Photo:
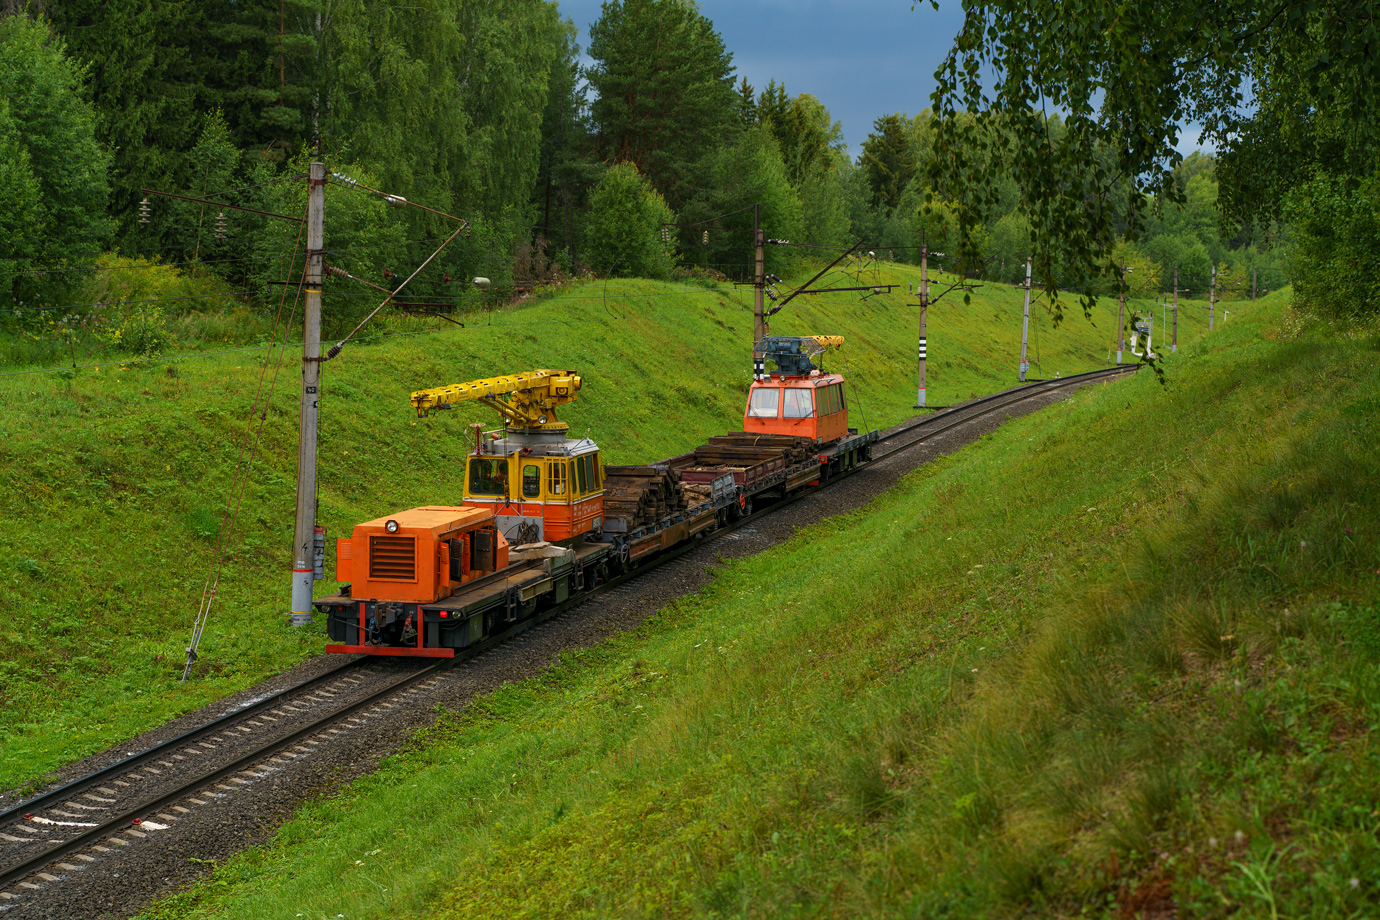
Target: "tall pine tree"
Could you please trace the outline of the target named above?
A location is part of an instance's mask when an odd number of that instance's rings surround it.
[[[892,212],[900,204],[903,193],[916,175],[916,164],[905,120],[898,113],[877,118],[874,123],[874,132],[864,141],[860,163],[868,184],[873,205]]]
[[[591,27],[589,53],[594,62],[587,75],[597,97],[591,108],[603,155],[610,161],[634,163],[677,210],[694,193],[698,168],[706,153],[724,146],[739,131],[739,98],[734,88],[732,58],[709,20],[692,4],[677,0],[605,0],[600,17]]]
[[[72,265],[90,264],[108,238],[109,228],[106,218],[108,156],[95,139],[95,116],[84,98],[81,70],[65,55],[62,43],[52,37],[47,26],[22,14],[0,19],[0,196],[4,201],[0,225],[0,303],[48,304],[63,295],[63,279],[75,277],[60,270]],[[54,274],[24,274],[33,269],[58,269]]]
[[[195,144],[203,121],[199,106],[203,76],[189,59],[188,47],[206,25],[186,4],[172,0],[49,0],[44,7],[73,57],[85,67],[97,116],[97,138],[112,152],[111,183],[111,208],[129,248],[161,248],[161,244],[134,237],[137,206],[142,185],[171,187],[181,153]]]

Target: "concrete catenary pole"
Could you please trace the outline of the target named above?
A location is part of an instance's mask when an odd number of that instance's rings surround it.
[[[321,292],[324,262],[324,191],[326,180],[325,164],[315,162],[310,165],[309,182],[307,237],[307,271],[304,288],[305,297],[303,362],[300,411],[297,497],[294,533],[291,605],[291,622],[295,627],[312,623],[312,595],[315,551],[316,467],[317,426],[320,366]]]
[[[760,205],[754,205],[754,242],[755,256],[754,279],[754,345],[768,334],[768,327],[764,313],[765,273],[764,234],[760,225]]]
[[[753,380],[759,380],[765,377],[765,357],[756,353],[756,346],[768,333],[768,326],[764,312],[765,274],[764,235],[760,225],[760,204],[753,206],[754,214],[754,228],[753,232],[754,252],[754,289]]]
[[[1173,313],[1173,332],[1172,337],[1171,352],[1177,352],[1177,327],[1178,307],[1179,285],[1178,269],[1176,265],[1174,272],[1174,290]]]
[[[1031,260],[1028,255],[1026,267],[1024,303],[1019,374],[1019,382],[1026,382],[1028,366],[1027,350],[1031,291]]]
[[[1215,304],[1216,268],[1214,264],[1211,273],[1211,279],[1209,313],[1209,331],[1212,331],[1214,327]]]
[[[922,274],[920,288],[920,316],[919,321],[917,391],[917,407],[922,408],[926,407],[927,311],[929,303],[928,288],[928,247],[922,243],[921,266]]]

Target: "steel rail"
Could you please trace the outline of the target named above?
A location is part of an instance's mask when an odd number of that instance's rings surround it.
[[[693,541],[684,547],[661,555],[595,588],[463,650],[451,658],[436,660],[417,672],[382,688],[369,696],[317,719],[285,736],[257,746],[227,765],[195,778],[156,798],[126,809],[75,837],[46,849],[0,871],[0,890],[33,874],[55,860],[88,846],[129,826],[134,819],[163,808],[283,750],[423,679],[443,672],[490,649],[551,618],[620,585],[660,563],[668,561],[699,545],[699,541]],[[47,794],[56,795],[64,790],[84,789],[131,765],[136,760],[142,762],[165,748],[161,745]],[[326,677],[372,660],[366,655],[321,676]],[[48,800],[44,795],[4,813],[8,815],[21,809],[29,810],[36,802]],[[238,717],[248,712],[247,708],[231,715]],[[211,724],[222,725],[226,716]],[[201,728],[187,734],[204,733]],[[309,680],[293,690],[308,686]]]
[[[109,780],[113,776],[137,767],[157,757],[166,756],[170,750],[183,746],[224,729],[236,722],[287,702],[318,684],[340,677],[347,671],[367,662],[368,658],[359,658],[342,664],[329,671],[225,714],[175,737],[127,757],[110,765],[20,803],[0,813],[0,824],[38,808],[46,808]]]
[[[452,666],[458,659],[446,659],[419,670],[378,690],[362,699],[314,720],[284,736],[257,746],[228,764],[192,779],[163,795],[128,808],[70,839],[46,849],[0,872],[0,889],[21,880],[54,860],[83,848],[131,825],[134,819],[168,806],[203,788],[242,771],[260,761],[298,743],[335,723],[377,703],[383,698]]]
[[[928,431],[920,438],[895,447],[873,458],[880,459],[898,453],[933,436],[1006,407],[1045,393],[1052,392],[1074,385],[1082,385],[1096,379],[1105,378],[1110,379],[1136,371],[1139,365],[1124,365],[1050,380],[1033,382],[982,398],[924,419],[891,429],[879,440],[879,444],[923,428],[938,425],[934,430]],[[978,408],[983,411],[970,414],[970,410]],[[954,414],[962,414],[962,418],[954,418]]]
[[[49,863],[127,827],[137,817],[161,809],[291,746],[425,678],[439,674],[558,615],[583,604],[655,568],[816,492],[803,490],[793,495],[785,496],[711,532],[704,540],[694,539],[632,567],[620,575],[461,651],[454,658],[442,659],[347,706],[319,718],[281,738],[260,745],[229,764],[194,779],[157,798],[128,809],[76,837],[49,848],[0,872],[0,890],[34,873]],[[879,443],[925,428],[922,435],[872,458],[872,462],[893,456],[945,432],[1032,397],[1103,378],[1113,378],[1139,369],[1135,364],[1022,385],[890,430]],[[282,701],[286,696],[371,659],[366,656],[284,691],[267,700],[222,717],[215,721],[0,814],[0,820],[54,797],[70,795],[96,784],[115,772],[127,769],[174,744],[207,734],[228,721]],[[822,489],[869,467],[869,463],[821,480]]]

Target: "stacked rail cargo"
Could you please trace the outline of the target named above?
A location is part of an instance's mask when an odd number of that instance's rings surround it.
[[[777,435],[736,432],[710,438],[709,443],[665,462],[685,484],[705,484],[727,473],[732,475],[743,496],[745,506],[755,496],[780,486],[787,491],[802,482],[818,480],[819,463],[815,443],[812,439]]]
[[[631,530],[650,525],[677,512],[687,510],[688,504],[679,479],[666,468],[658,466],[607,466],[605,470],[605,518],[624,521],[626,529]]]

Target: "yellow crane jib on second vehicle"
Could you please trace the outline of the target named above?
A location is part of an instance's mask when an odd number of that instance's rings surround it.
[[[476,401],[495,409],[503,415],[509,429],[557,431],[567,430],[568,426],[557,419],[556,407],[575,401],[583,382],[575,371],[543,369],[412,392],[410,401],[421,417],[438,410],[448,409],[461,402]]]

